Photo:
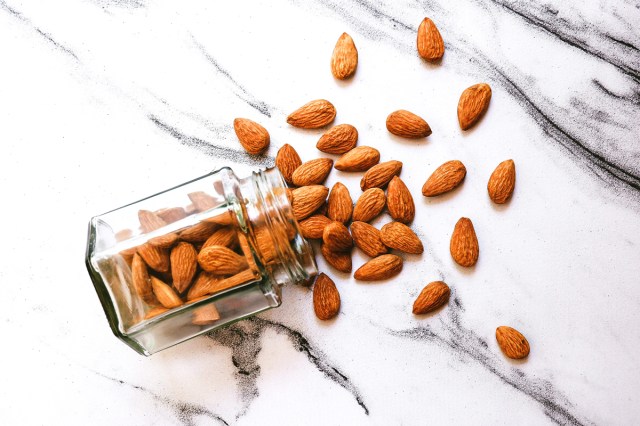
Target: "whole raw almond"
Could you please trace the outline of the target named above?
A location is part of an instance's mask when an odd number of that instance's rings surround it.
[[[190,200],[191,200],[196,211],[201,212],[217,207],[221,204],[221,200],[216,200],[213,196],[203,191],[195,191],[187,194]]]
[[[376,257],[388,252],[387,248],[382,240],[380,231],[366,222],[354,221],[350,227],[351,232],[355,245],[369,257]]]
[[[200,243],[205,241],[218,229],[219,225],[215,223],[207,221],[202,221],[181,231],[179,234],[180,238],[181,239],[188,242]]]
[[[270,143],[270,136],[267,130],[261,125],[249,119],[243,118],[236,118],[233,123],[235,132],[242,146],[248,153],[256,155],[266,151]]]
[[[304,163],[297,168],[292,175],[293,184],[297,186],[304,186],[324,183],[333,165],[333,160],[328,158],[318,158]]]
[[[199,264],[205,271],[223,275],[231,275],[237,273],[249,267],[246,258],[223,246],[210,246],[200,251],[197,258]]]
[[[327,207],[327,216],[333,220],[344,223],[348,222],[351,218],[353,210],[353,202],[349,192],[345,185],[339,182],[337,182],[332,188],[328,198]]]
[[[415,214],[415,207],[413,198],[405,184],[398,176],[394,176],[389,183],[387,190],[387,208],[392,218],[397,221],[407,224],[413,221]]]
[[[155,300],[151,284],[150,278],[148,273],[147,266],[139,254],[135,253],[133,256],[131,267],[132,275],[132,282],[137,294],[147,303],[152,305]]]
[[[151,211],[147,210],[138,210],[138,216],[142,231],[145,233],[148,233],[158,229],[166,225],[166,222],[162,219],[155,213]]]
[[[284,144],[278,151],[275,160],[275,164],[278,169],[287,183],[293,184],[292,176],[294,172],[302,163],[301,159],[296,150],[290,144]]]
[[[511,196],[515,187],[516,177],[515,162],[510,159],[502,162],[498,165],[492,174],[488,182],[488,186],[487,187],[489,195],[492,201],[498,204],[504,204]]]
[[[385,206],[386,202],[386,197],[383,190],[379,188],[370,188],[362,194],[355,204],[352,217],[354,221],[369,222],[381,213]]]
[[[380,188],[384,188],[394,176],[396,176],[400,174],[403,164],[402,162],[395,160],[392,160],[375,165],[368,170],[361,179],[360,186],[363,191],[375,187]]]
[[[429,61],[436,61],[442,58],[444,54],[444,45],[442,37],[438,29],[431,19],[425,17],[418,28],[417,41],[417,48],[421,57]]]
[[[479,256],[479,247],[477,238],[473,224],[470,219],[464,217],[459,219],[454,228],[450,243],[450,252],[454,260],[461,266],[468,267],[475,265]]]
[[[297,109],[287,117],[287,123],[295,127],[310,129],[323,127],[334,121],[336,114],[336,110],[333,104],[326,100],[322,99],[318,99],[310,102]]]
[[[457,160],[453,160],[444,163],[436,169],[426,181],[422,188],[422,194],[427,197],[437,196],[452,190],[460,184],[464,179],[466,175],[466,169],[463,163]]]
[[[496,339],[501,349],[506,356],[512,359],[521,359],[527,357],[530,352],[530,346],[527,340],[520,332],[513,328],[506,326],[501,326],[496,329]]]
[[[427,137],[432,133],[431,129],[427,122],[419,116],[411,112],[404,110],[398,110],[393,112],[387,117],[386,126],[389,132],[397,136],[414,139]]]
[[[350,233],[343,223],[334,221],[326,226],[323,232],[323,242],[327,249],[334,252],[340,252],[349,251],[353,246],[353,240]]]
[[[491,99],[492,92],[490,86],[485,83],[481,83],[472,86],[464,90],[460,97],[457,109],[459,124],[462,130],[466,130],[470,128],[480,120],[487,110]]]
[[[413,304],[413,314],[425,314],[435,310],[447,303],[450,297],[450,289],[448,285],[441,281],[434,281],[425,286]]]
[[[320,185],[310,185],[298,188],[293,191],[293,196],[292,209],[294,217],[298,220],[302,220],[308,217],[324,203],[327,197],[329,190],[327,187]]]
[[[174,207],[170,208],[166,208],[159,210],[154,213],[158,216],[168,224],[175,222],[186,217],[187,214],[184,208],[180,207]]]
[[[321,252],[325,260],[333,267],[339,271],[347,273],[351,272],[352,268],[352,260],[350,252],[335,252],[328,249],[325,244],[321,244]]]
[[[219,276],[205,271],[201,271],[197,276],[193,284],[189,289],[187,296],[187,300],[191,301],[198,298],[208,294],[212,293],[211,289],[215,287],[223,278]]]
[[[340,295],[333,281],[325,273],[320,273],[315,282],[313,289],[313,305],[316,316],[321,320],[328,320],[334,317],[338,314],[341,304]]]
[[[316,147],[320,151],[331,154],[343,154],[351,150],[356,146],[358,138],[358,131],[354,126],[347,124],[341,124],[333,127],[322,136],[317,142]]]
[[[215,231],[204,243],[201,248],[205,248],[214,245],[224,246],[233,249],[238,245],[237,233],[234,227],[225,226]]]
[[[155,246],[159,248],[169,248],[175,244],[178,241],[179,237],[176,233],[169,233],[167,234],[152,238],[148,241],[148,243]]]
[[[171,287],[159,279],[151,275],[151,283],[155,296],[162,306],[169,309],[177,307],[183,304],[182,300],[180,298]]]
[[[398,222],[391,222],[386,224],[382,227],[380,232],[382,241],[387,247],[412,254],[421,254],[424,250],[423,244],[414,232],[405,224]]]
[[[376,281],[388,279],[400,273],[403,266],[403,259],[393,254],[383,254],[365,263],[354,273],[354,277],[356,280],[367,281]]]
[[[366,171],[379,162],[380,158],[380,154],[377,149],[367,146],[358,146],[346,153],[336,161],[334,167],[338,170],[346,172],[359,172]]]
[[[138,247],[138,253],[149,267],[159,272],[168,272],[170,264],[169,254],[167,250],[152,245],[148,243],[146,243]]]
[[[323,215],[316,214],[298,222],[301,233],[303,237],[310,239],[321,239],[325,228],[333,221],[327,217]]]
[[[221,318],[219,311],[217,309],[213,303],[211,303],[204,306],[198,308],[193,311],[191,320],[192,324],[200,326],[204,326],[209,325],[214,323]]]
[[[331,69],[332,73],[335,78],[343,80],[348,78],[354,74],[356,70],[358,62],[358,53],[354,41],[347,33],[343,33],[338,40],[334,48],[331,60]]]
[[[196,272],[197,266],[197,252],[193,246],[186,242],[181,242],[172,249],[170,254],[171,272],[174,286],[178,293],[183,293],[190,284]]]

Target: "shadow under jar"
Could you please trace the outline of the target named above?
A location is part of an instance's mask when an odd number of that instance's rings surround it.
[[[300,233],[287,197],[285,182],[276,168],[258,172],[239,180],[230,168],[223,168],[199,178],[91,219],[86,252],[86,265],[112,330],[115,335],[139,353],[149,355],[196,336],[280,305],[282,285],[306,280],[317,273],[312,249]]]

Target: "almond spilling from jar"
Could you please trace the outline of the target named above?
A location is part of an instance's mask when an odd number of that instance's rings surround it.
[[[348,222],[351,218],[353,210],[353,202],[349,192],[345,185],[339,182],[337,182],[332,188],[327,201],[327,215],[332,220],[344,223]]]
[[[385,188],[392,178],[399,175],[402,169],[403,163],[395,160],[391,160],[373,166],[365,173],[361,180],[360,185],[362,191],[372,188]]]
[[[438,29],[431,19],[425,17],[418,28],[417,39],[417,49],[421,57],[429,61],[437,61],[443,57],[445,48],[442,37]]]
[[[343,80],[349,78],[355,73],[358,62],[358,52],[354,42],[350,35],[345,32],[339,38],[334,48],[331,60],[331,70],[334,77]]]
[[[414,254],[421,254],[424,250],[423,244],[414,232],[405,224],[398,222],[391,222],[384,225],[380,230],[381,239],[385,246],[407,253]]]
[[[458,186],[464,179],[466,175],[466,169],[463,163],[457,160],[452,160],[443,164],[436,169],[426,181],[422,188],[422,194],[426,197],[431,197],[443,194],[452,190]]]
[[[366,171],[379,162],[380,158],[380,154],[378,150],[368,146],[358,146],[346,153],[339,159],[335,163],[334,167],[338,170],[345,172],[359,172]]]
[[[329,191],[327,187],[320,185],[310,185],[295,189],[293,192],[293,196],[292,209],[294,217],[298,220],[302,220],[313,214],[316,210],[322,206],[326,199]]]
[[[376,257],[388,252],[387,248],[382,240],[380,231],[368,223],[358,221],[354,221],[351,225],[350,228],[353,240],[356,246],[365,253],[368,257]]]
[[[308,239],[321,239],[323,235],[324,229],[333,221],[324,215],[317,214],[311,216],[306,219],[299,221],[299,226],[302,236]]]
[[[515,164],[513,160],[509,159],[502,162],[496,167],[489,180],[487,188],[491,200],[497,204],[503,204],[507,202],[513,193],[515,187],[516,177]]]
[[[325,181],[333,165],[333,160],[328,158],[318,158],[304,163],[301,165],[293,172],[292,177],[293,184],[297,186],[303,186],[321,184]]]
[[[450,296],[450,289],[448,285],[441,281],[430,282],[427,286],[425,286],[415,301],[413,307],[413,314],[419,315],[431,312],[448,303]]]
[[[296,110],[287,117],[287,123],[295,127],[308,129],[321,128],[333,122],[336,115],[336,109],[332,103],[324,99],[320,99],[309,102]]]
[[[317,317],[321,320],[328,320],[335,317],[339,313],[341,302],[339,292],[333,281],[325,273],[320,273],[315,282],[313,289],[313,301],[314,311]]]
[[[386,203],[386,197],[383,190],[379,188],[372,188],[365,191],[356,202],[352,217],[354,221],[369,222],[380,214],[384,208]]]
[[[490,86],[484,82],[470,87],[464,90],[460,97],[457,110],[459,124],[462,130],[467,130],[475,125],[487,111],[491,98],[492,92]]]
[[[394,176],[389,183],[387,190],[387,209],[394,220],[407,224],[413,221],[415,214],[415,205],[411,194],[403,181],[398,176]]]
[[[513,328],[506,326],[501,326],[496,329],[496,339],[501,349],[506,356],[512,359],[521,359],[527,357],[530,352],[530,346],[528,341],[520,332]]]
[[[243,118],[236,118],[233,123],[235,132],[241,144],[246,151],[251,154],[257,155],[262,153],[268,149],[270,142],[270,136],[267,130],[261,125],[249,119]]]
[[[353,246],[353,240],[350,233],[343,223],[334,221],[325,227],[323,234],[323,242],[327,249],[334,252],[342,252],[349,251]]]
[[[290,144],[284,144],[278,151],[275,160],[275,164],[278,169],[287,183],[293,184],[292,176],[294,172],[302,163],[301,159],[296,150]]]
[[[352,268],[352,260],[350,252],[339,252],[331,251],[325,244],[321,244],[321,252],[325,260],[333,267],[339,271],[347,273],[351,272]]]
[[[389,132],[397,136],[413,139],[428,137],[432,132],[430,127],[424,119],[414,113],[404,110],[398,110],[393,112],[387,117],[386,126]]]
[[[403,259],[393,254],[383,254],[363,264],[354,274],[354,279],[362,281],[376,281],[388,279],[400,273],[403,266]]]
[[[341,124],[335,126],[325,133],[317,142],[316,147],[320,151],[331,154],[343,154],[351,150],[356,146],[358,138],[358,131],[354,126],[347,124]]]
[[[461,266],[470,267],[476,264],[479,256],[479,245],[473,224],[470,219],[464,217],[459,219],[454,228],[450,243],[450,252],[453,259]]]

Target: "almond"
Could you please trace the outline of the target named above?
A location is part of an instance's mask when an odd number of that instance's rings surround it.
[[[260,278],[254,272],[249,269],[246,269],[230,277],[224,279],[215,275],[204,271],[199,274],[187,295],[187,300],[192,301],[209,294],[214,294],[243,284],[247,284],[257,280]]]
[[[149,267],[159,272],[168,272],[170,264],[169,255],[167,250],[159,248],[148,243],[146,243],[138,247],[138,253]]]
[[[403,266],[403,259],[393,254],[383,254],[367,262],[363,265],[355,272],[354,277],[356,280],[367,281],[376,281],[388,279],[400,273]]]
[[[380,154],[377,149],[367,146],[359,146],[346,153],[336,161],[334,167],[338,170],[346,172],[357,172],[366,171],[379,162],[380,158]]]
[[[171,287],[159,279],[151,275],[151,283],[155,296],[162,306],[169,309],[177,307],[182,305],[183,303],[179,296],[175,292]]]
[[[293,184],[297,186],[304,186],[324,183],[333,165],[333,160],[328,158],[319,158],[304,163],[297,168],[292,175]]]
[[[293,184],[292,176],[294,172],[302,163],[301,159],[296,150],[290,144],[284,144],[278,151],[275,160],[275,164],[278,169],[287,183]]]
[[[450,243],[450,252],[454,260],[461,266],[468,267],[475,265],[478,259],[479,253],[479,247],[477,237],[472,223],[470,219],[464,217],[459,219],[454,228]]]
[[[400,174],[403,164],[402,162],[394,160],[380,163],[370,168],[361,179],[360,186],[363,191],[375,187],[380,188],[384,188],[394,176],[396,176]]]
[[[323,215],[316,214],[318,215],[313,215],[308,218],[298,222],[301,233],[303,237],[310,239],[321,239],[325,228],[327,226],[332,222],[332,220]]]
[[[203,221],[194,225],[183,230],[179,234],[180,238],[185,241],[189,242],[193,242],[197,243],[206,241],[218,228],[218,224],[207,221]]]
[[[327,187],[320,185],[310,185],[295,189],[293,192],[293,198],[292,209],[294,217],[298,220],[303,220],[309,216],[325,202],[329,191]]]
[[[315,282],[313,289],[313,305],[316,316],[321,320],[328,320],[334,317],[338,314],[341,304],[340,295],[333,281],[325,273],[320,273]]]
[[[179,237],[176,233],[169,233],[167,234],[152,238],[152,239],[148,240],[149,244],[153,245],[159,248],[169,248],[175,244],[178,241]]]
[[[209,325],[214,323],[221,318],[220,314],[214,304],[211,303],[204,306],[198,308],[193,311],[191,320],[192,324],[200,326],[204,326]]]
[[[427,286],[425,286],[413,304],[413,314],[419,315],[434,311],[435,310],[447,303],[450,297],[450,289],[447,284],[441,281],[430,282]]]
[[[334,252],[328,249],[324,243],[321,247],[321,252],[325,260],[333,267],[339,271],[347,273],[351,272],[352,268],[352,261],[350,252]]]
[[[145,233],[148,233],[158,229],[166,225],[166,222],[153,212],[148,210],[138,210],[138,216],[142,231]]]
[[[201,250],[197,258],[199,264],[205,271],[223,275],[231,275],[237,273],[249,267],[246,258],[223,246],[210,246]]]
[[[166,222],[167,224],[175,222],[184,218],[187,216],[185,209],[181,207],[174,207],[172,208],[167,208],[156,211],[156,215]]]
[[[333,51],[331,62],[331,69],[332,73],[335,78],[343,80],[348,78],[354,74],[356,70],[358,62],[358,52],[352,38],[347,33],[343,33],[338,40]]]
[[[261,125],[249,119],[243,118],[236,118],[233,123],[235,132],[242,146],[248,153],[256,155],[266,151],[270,143],[270,136],[267,130]]]
[[[153,293],[150,278],[148,273],[147,266],[139,254],[135,253],[133,256],[131,267],[132,275],[132,282],[137,294],[147,303],[152,305],[155,300]]]
[[[333,104],[326,100],[320,99],[309,102],[292,113],[287,118],[287,123],[295,127],[311,129],[324,127],[334,121],[336,114],[336,110]]]
[[[344,223],[348,222],[351,218],[353,210],[353,202],[347,187],[338,181],[332,188],[328,198],[327,207],[327,216],[333,220]]]
[[[384,208],[386,203],[386,198],[383,190],[379,188],[372,188],[365,191],[364,192],[357,201],[355,205],[352,217],[354,221],[368,222],[380,214]]]
[[[354,243],[361,250],[369,257],[376,257],[383,254],[386,254],[388,250],[382,240],[380,231],[371,225],[364,222],[356,221],[351,224],[350,228]]]
[[[214,245],[224,246],[233,249],[238,245],[237,234],[235,228],[226,226],[228,227],[223,227],[215,231],[203,244],[202,248],[205,248]]]
[[[316,147],[320,151],[331,154],[343,154],[351,150],[356,146],[358,138],[358,131],[354,126],[347,124],[341,124],[335,126],[325,133],[317,142]]]
[[[323,234],[323,242],[327,249],[334,252],[340,252],[349,251],[353,246],[353,240],[348,230],[343,223],[334,221],[325,227]]]
[[[429,61],[436,61],[441,59],[444,54],[444,45],[442,37],[436,26],[431,19],[425,17],[418,28],[417,41],[417,48],[421,57]]]
[[[149,319],[159,315],[168,311],[170,309],[168,309],[164,307],[155,307],[151,309],[145,314],[144,319]]]
[[[431,128],[425,120],[415,114],[405,110],[398,110],[388,115],[386,122],[386,126],[389,132],[397,136],[414,139],[427,137],[432,133]]]
[[[487,111],[491,98],[492,91],[489,85],[485,83],[479,83],[464,90],[460,97],[457,110],[459,124],[462,130],[467,130],[477,123]]]
[[[457,160],[452,160],[443,164],[436,169],[426,181],[422,188],[422,194],[427,197],[437,196],[452,190],[460,184],[464,179],[466,175],[466,169],[463,163]]]
[[[181,242],[174,247],[171,251],[170,257],[171,269],[173,284],[178,293],[183,293],[191,282],[196,272],[197,266],[197,252],[191,244],[185,242]]]
[[[224,199],[217,201],[214,197],[207,193],[203,191],[195,191],[187,194],[189,198],[195,207],[196,211],[201,212],[217,207],[225,201]]]
[[[515,187],[516,177],[515,164],[513,160],[509,159],[502,162],[496,167],[489,180],[487,188],[490,197],[492,201],[498,204],[504,204],[511,196]]]
[[[395,220],[406,224],[413,221],[415,214],[415,207],[413,198],[405,184],[398,176],[394,176],[390,182],[387,189],[387,208],[391,217]]]
[[[228,211],[223,212],[207,218],[203,221],[216,225],[221,226],[237,225],[237,215],[233,212],[228,210]]]
[[[421,254],[424,250],[423,244],[414,232],[405,224],[398,222],[391,222],[384,225],[381,229],[381,237],[382,241],[387,247],[412,254]]]
[[[506,326],[501,326],[496,329],[496,339],[501,349],[506,356],[512,359],[521,359],[527,357],[530,352],[530,347],[528,341],[520,332],[513,328]]]

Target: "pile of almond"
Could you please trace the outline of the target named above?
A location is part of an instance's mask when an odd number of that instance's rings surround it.
[[[399,274],[403,267],[403,259],[398,253],[421,254],[424,250],[422,242],[409,226],[415,217],[414,198],[400,177],[403,164],[395,160],[380,162],[381,153],[371,146],[357,146],[358,130],[350,124],[339,124],[327,130],[318,141],[316,147],[320,152],[341,156],[335,160],[324,156],[304,162],[289,143],[281,147],[276,156],[276,165],[291,188],[290,195],[293,211],[304,237],[321,241],[320,250],[327,263],[340,272],[353,272],[351,253],[354,246],[372,259],[355,269],[354,278],[361,281],[387,280]],[[457,113],[460,129],[467,130],[477,124],[487,111],[491,98],[491,87],[484,82],[465,89],[459,98]],[[450,238],[450,252],[454,261],[464,267],[473,267],[479,259],[479,245],[472,221],[462,216],[455,225]],[[287,116],[287,122],[297,128],[314,129],[328,127],[337,116],[333,103],[319,98],[302,106]],[[452,160],[441,165],[427,178],[422,189],[423,197],[435,197],[453,190],[465,180],[466,169],[462,161]],[[411,111],[399,110],[390,113],[386,120],[386,128],[392,134],[406,138],[426,138],[433,132],[426,120]],[[323,272],[315,282],[313,298],[314,311],[319,319],[326,320],[338,315],[341,297],[336,284]],[[331,58],[331,72],[336,79],[347,79],[355,74],[358,63],[358,52],[352,38],[345,32],[338,40]],[[488,181],[487,190],[492,202],[504,204],[512,195],[515,184],[515,165],[511,159],[498,164]],[[440,32],[430,18],[424,18],[417,32],[417,51],[426,61],[441,61],[445,48]],[[264,152],[268,147],[270,138],[266,128],[248,119],[236,119],[234,124],[238,138],[247,151],[254,154]],[[413,313],[419,315],[431,312],[448,303],[450,290],[446,283],[436,280],[423,288],[413,305]],[[499,327],[496,332],[498,344],[509,358],[523,358],[529,353],[528,342],[520,333],[510,327]],[[360,185],[362,193],[354,199],[345,185],[339,182],[330,189],[322,185],[333,168],[344,172],[363,173]],[[369,223],[386,210],[393,220],[378,229]]]

